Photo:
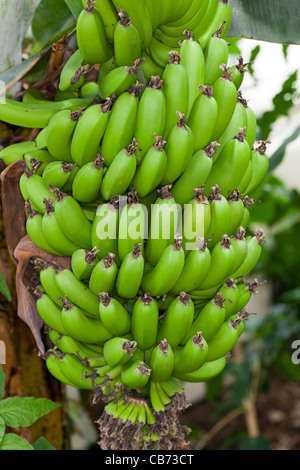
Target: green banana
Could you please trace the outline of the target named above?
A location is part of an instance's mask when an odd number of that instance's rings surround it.
[[[182,42],[180,47],[179,54],[181,58],[181,62],[186,70],[188,78],[189,90],[189,95],[188,106],[186,114],[187,121],[188,120],[195,100],[200,93],[200,90],[198,89],[199,85],[204,84],[205,76],[205,61],[203,52],[201,47],[199,43],[195,40],[191,31],[185,31],[186,38]]]
[[[97,296],[89,290],[85,283],[78,280],[73,272],[69,269],[60,269],[56,271],[55,282],[57,287],[61,293],[61,297],[67,296],[68,300],[91,315],[97,317],[98,317],[98,307]]]
[[[164,140],[167,140],[171,130],[178,121],[177,112],[178,112],[184,115],[187,113],[188,105],[189,87],[188,76],[186,70],[181,62],[180,56],[178,52],[173,50],[167,53],[171,56],[164,68],[162,79],[164,84],[162,89],[165,96],[166,106],[166,117],[165,124],[162,136]]]
[[[118,245],[119,215],[119,197],[115,197],[109,202],[99,206],[92,224],[91,235],[91,242],[92,246],[96,247],[100,250],[99,257],[102,259],[106,257],[109,253],[113,253],[115,256],[115,263],[119,266]]]
[[[205,236],[208,241],[208,246],[211,247],[222,239],[223,235],[228,233],[229,226],[230,220],[230,211],[228,202],[226,198],[220,193],[220,189],[217,184],[211,188],[212,192],[209,197],[211,218],[209,228]]]
[[[203,336],[206,340],[208,342],[214,337],[221,327],[225,319],[226,311],[224,304],[225,299],[223,298],[223,294],[218,293],[215,298],[207,302],[193,322],[187,333],[183,339],[181,344],[186,344],[189,339],[200,331],[201,331]],[[176,378],[180,378],[179,376]]]
[[[72,162],[71,151],[71,144],[75,128],[79,119],[83,112],[83,110],[76,112],[71,112],[67,110],[62,110],[57,113],[51,118],[47,127],[46,140],[47,149],[50,153],[56,160],[60,160],[66,162]]]
[[[165,150],[167,157],[167,166],[160,184],[164,185],[173,183],[184,171],[190,162],[193,155],[194,147],[194,134],[186,123],[186,119],[184,115],[178,112],[175,112],[179,118],[179,122],[172,127],[169,134]]]
[[[145,387],[149,380],[150,374],[150,370],[148,366],[143,362],[137,360],[129,363],[122,367],[121,374],[121,379],[123,384],[131,389],[137,390],[141,390]]]
[[[60,369],[60,363],[61,359],[57,351],[53,350],[49,349],[51,350],[48,350],[45,359],[46,366],[51,375],[57,379],[58,381],[70,386],[74,386],[74,384],[65,377],[62,373]]]
[[[228,44],[221,36],[224,25],[223,23],[218,29],[211,37],[207,45],[206,45],[204,57],[205,57],[205,79],[204,84],[212,86],[221,77],[224,71],[222,66],[227,64],[229,52],[228,51]]]
[[[209,353],[209,349],[208,345],[206,341],[203,337],[201,332],[197,332],[196,336],[191,336],[184,346],[174,349],[174,368],[172,374],[175,377],[184,373],[192,372],[199,369],[206,361]]]
[[[72,90],[76,90],[81,87],[84,81],[84,72],[88,72],[89,65],[85,64],[85,60],[81,53],[82,52],[78,49],[72,53],[72,54],[65,64],[62,70],[60,75],[58,87],[60,91]]]
[[[37,311],[45,324],[50,328],[58,332],[59,334],[66,335],[68,334],[67,331],[63,325],[61,318],[61,310],[57,304],[45,293],[40,293],[36,302]]]
[[[182,245],[182,240],[178,237],[176,241],[164,250],[155,267],[148,272],[145,272],[143,278],[141,286],[144,292],[150,293],[150,295],[159,296],[168,293],[176,283],[183,269],[185,261],[185,254]]]
[[[62,373],[67,379],[69,381],[76,387],[83,390],[93,390],[93,383],[90,377],[93,373],[93,369],[84,365],[79,359],[69,354],[64,354],[62,359],[60,363],[60,369]]]
[[[149,48],[149,53],[154,62],[163,69],[165,69],[170,59],[170,55],[171,49],[170,47],[159,40],[154,36],[153,35]],[[179,47],[174,47],[171,51],[179,53]]]
[[[173,349],[180,344],[182,340],[193,323],[195,310],[194,308],[194,304],[189,294],[182,292],[175,298],[168,308],[163,319],[158,331],[157,338],[157,343],[160,343],[164,338]]]
[[[44,200],[46,212],[43,216],[42,221],[42,232],[49,245],[54,249],[58,247],[64,256],[72,256],[73,253],[80,248],[80,247],[67,238],[66,236],[59,226],[56,219],[55,211],[52,199]]]
[[[196,11],[193,3],[188,10],[183,12],[183,17],[169,25],[161,24],[159,28],[155,32],[156,36],[161,40],[167,44],[173,46],[178,44],[178,42],[183,40],[185,35],[184,30],[194,31],[194,29],[198,27],[206,11],[208,6],[209,0],[198,0],[198,7]],[[195,10],[195,14],[191,17],[191,10]],[[185,17],[190,17],[187,21],[183,22]]]
[[[113,4],[111,0],[94,0],[94,6],[95,8],[101,16],[104,23],[105,30],[107,38],[111,41],[113,41],[114,35],[114,28],[118,20],[117,11]],[[82,0],[83,7],[86,8],[87,6],[87,0]]]
[[[94,316],[92,318],[88,313],[72,303],[68,300],[67,295],[61,299],[63,307],[61,311],[61,319],[63,326],[67,333],[65,333],[79,342],[86,343],[91,347],[95,345],[101,345],[111,338],[112,336],[105,328],[99,318]]]
[[[213,163],[212,158],[216,150],[215,150],[218,145],[218,142],[213,142],[202,150],[200,150],[194,154],[189,164],[185,170],[175,183],[171,189],[171,193],[178,204],[183,206],[189,202],[193,197],[195,193],[195,188],[201,188],[205,183],[212,169]]]
[[[25,200],[25,209],[27,214],[26,227],[26,231],[28,235],[34,244],[44,251],[51,254],[58,256],[63,256],[63,253],[52,247],[48,242],[43,234],[42,225],[43,215],[33,209],[29,200]]]
[[[136,300],[133,308],[131,322],[131,331],[133,338],[137,343],[138,347],[143,351],[149,350],[155,346],[158,327],[159,310],[157,301],[147,293],[145,293]]]
[[[171,377],[174,366],[174,354],[172,349],[168,342],[164,339],[154,348],[152,352],[150,357],[149,366],[151,370],[151,381],[156,382],[160,382],[167,381]]]
[[[23,156],[29,170],[41,176],[44,170],[48,163],[55,161],[54,157],[46,150],[34,150],[33,152],[25,153]]]
[[[25,142],[21,142],[10,145],[4,148],[0,151],[0,158],[6,165],[10,165],[10,164],[23,159],[23,155],[32,152],[32,157],[34,154],[38,149],[36,145],[35,141],[27,141]],[[0,110],[1,108],[2,104],[1,106],[0,104]]]
[[[0,120],[12,125],[31,128],[43,129],[47,126],[52,116],[62,110],[76,111],[91,104],[91,98],[85,99],[75,98],[57,102],[50,101],[47,103],[41,103],[29,104],[16,101],[7,98],[5,103],[0,104]],[[41,145],[37,148],[42,149]]]
[[[138,30],[137,29],[132,22],[132,18],[129,18],[128,14],[124,11],[119,8],[118,17],[119,15],[120,21],[115,25],[114,32],[114,55],[117,66],[124,66],[133,65],[135,60],[141,57],[141,42]]]
[[[96,159],[92,162],[88,162],[79,169],[74,178],[72,185],[72,196],[78,201],[82,203],[90,203],[96,200],[99,196],[101,187],[104,170],[103,166],[104,160],[102,156],[98,154]]]
[[[35,259],[34,262],[35,267],[39,270],[39,276],[41,285],[43,289],[55,304],[62,308],[61,294],[60,290],[56,287],[55,279],[56,271],[58,267],[53,263],[44,261],[39,259]]]
[[[80,90],[80,94],[81,98],[86,98],[90,97],[96,99],[99,90],[98,89],[98,82],[96,81],[85,81],[81,87]]]
[[[81,167],[88,162],[94,161],[99,151],[100,143],[106,129],[109,118],[112,105],[112,101],[109,97],[103,104],[96,104],[86,108],[78,120],[72,138],[70,150],[72,159],[77,165]]]
[[[145,82],[144,88],[145,87],[151,82],[153,76],[162,76],[164,71],[164,69],[157,64],[153,59],[150,54],[149,54],[145,51],[143,51],[141,61],[141,67],[139,70],[139,78],[143,83]]]
[[[212,136],[212,140],[218,140],[226,130],[231,120],[235,110],[237,102],[237,91],[235,86],[232,80],[231,73],[227,72],[226,66],[222,67],[221,65],[221,76],[214,83],[213,89],[214,91],[214,97],[217,103],[218,107],[218,115],[215,127]]]
[[[262,245],[265,241],[265,236],[263,230],[257,229],[255,232],[255,236],[251,236],[245,237],[248,245],[247,253],[246,257],[244,261],[241,265],[234,273],[230,274],[233,277],[237,279],[241,276],[246,276],[254,267],[260,258]]]
[[[215,16],[214,20],[215,22],[215,26],[218,27],[221,22],[224,26],[224,27],[221,32],[221,37],[225,38],[226,37],[231,25],[232,19],[232,9],[230,3],[229,5],[229,0],[220,0],[219,3]]]
[[[159,191],[159,196],[152,207],[148,238],[146,242],[145,251],[146,260],[150,265],[155,266],[159,260],[167,246],[168,246],[174,242],[178,227],[179,216],[181,213],[181,209],[177,204],[169,190],[170,190],[170,186],[164,186]]]
[[[258,143],[258,147],[252,150],[251,154],[252,168],[252,176],[250,182],[245,190],[245,194],[250,195],[261,185],[267,174],[269,167],[269,160],[266,154],[266,144],[269,142],[259,141]]]
[[[242,200],[238,189],[234,189],[232,193],[229,195],[227,199],[230,211],[230,216],[229,227],[227,231],[229,236],[236,232],[241,225],[244,214],[244,205]]]
[[[211,172],[206,181],[206,185],[210,188],[217,184],[220,188],[220,193],[227,198],[231,194],[241,181],[247,169],[250,159],[250,149],[245,137],[245,128],[241,128],[239,134],[236,136],[226,144],[214,165]]]
[[[98,262],[92,271],[89,281],[89,288],[93,293],[97,295],[101,292],[108,292],[110,295],[114,290],[115,286],[115,282],[118,270],[116,263],[114,261],[115,255],[111,253],[107,253],[109,254],[104,258]]]
[[[132,20],[133,25],[137,28],[140,36],[142,50],[146,50],[151,42],[153,30],[152,29],[151,19],[148,10],[144,1],[137,1],[133,2],[129,0],[112,0],[118,12],[120,8],[124,11],[126,11],[128,15]]]
[[[237,285],[238,290],[239,292],[239,296],[238,303],[236,309],[236,311],[241,312],[247,305],[250,300],[252,295],[258,293],[257,289],[262,283],[258,283],[260,282],[256,279],[255,278],[253,282],[248,282],[243,278],[242,277],[242,282]]]
[[[201,85],[197,88],[203,92],[195,100],[187,123],[193,133],[195,140],[194,152],[197,152],[207,146],[212,140],[212,138],[218,117],[218,105],[213,95],[213,87]]]
[[[248,124],[245,120],[245,115],[240,103],[236,103],[235,109],[234,110],[233,115],[226,129],[223,133],[218,139],[220,146],[217,148],[212,160],[215,162],[226,144],[230,140],[239,133],[239,129],[246,126]]]
[[[185,252],[197,249],[197,243],[199,239],[206,238],[211,225],[211,206],[207,198],[203,193],[203,188],[195,189],[194,197],[185,205],[183,213],[183,245]]]
[[[47,149],[47,138],[46,140],[47,132],[47,126],[46,126],[40,130],[34,142],[35,142],[35,145],[38,150],[43,150]]]
[[[51,187],[56,187],[60,189],[66,185],[71,174],[72,169],[77,165],[74,163],[69,163],[58,161],[54,161],[48,163],[44,170],[42,174],[42,178],[46,186]]]
[[[139,105],[135,130],[134,134],[138,145],[136,155],[138,163],[141,161],[149,149],[155,142],[155,134],[161,136],[164,129],[166,117],[166,103],[165,96],[162,90],[163,82],[159,76],[153,76],[142,96]]]
[[[226,365],[226,357],[223,357],[215,361],[207,362],[197,370],[189,373],[178,374],[178,378],[183,381],[194,383],[205,382],[212,379],[218,375],[222,373]]]
[[[245,109],[247,121],[246,127],[247,125],[246,139],[249,145],[250,149],[252,149],[254,145],[256,139],[257,131],[257,120],[254,112],[252,108],[247,104],[246,108]]]
[[[104,326],[112,335],[117,336],[122,336],[128,334],[130,331],[131,316],[117,299],[110,297],[108,293],[102,292],[99,296],[99,312],[100,318]]]
[[[196,243],[196,249],[191,250],[188,254],[186,258],[184,267],[178,280],[173,287],[170,292],[177,295],[181,292],[189,292],[197,289],[199,285],[203,282],[207,275],[210,269],[211,261],[211,254],[207,247],[207,245],[203,237],[197,245]]]
[[[247,197],[249,196],[244,196],[242,199],[244,206],[244,214],[243,218],[241,222],[241,226],[247,230],[250,219],[250,213],[249,209],[254,202],[254,199]]]
[[[231,352],[237,341],[239,337],[239,333],[237,328],[243,320],[241,318],[233,319],[237,317],[235,316],[230,319],[224,322],[220,329],[208,344],[209,347],[208,350],[207,362],[215,361],[226,355]]]
[[[162,137],[155,134],[156,142],[147,152],[141,163],[138,167],[134,177],[132,181],[132,184],[140,197],[144,197],[150,194],[160,184],[162,177],[165,173],[167,165],[167,156],[165,150],[163,148],[166,142],[162,138]]]
[[[222,241],[214,245],[211,250],[211,264],[210,269],[206,277],[202,283],[198,287],[198,289],[204,290],[212,288],[221,284],[228,278],[229,274],[234,278],[236,278],[236,276],[230,274],[235,260],[235,253],[230,240],[228,236],[224,235]]]
[[[202,20],[200,29],[200,34],[197,34],[197,31],[195,31],[195,37],[199,42],[203,50],[205,50],[206,45],[210,38],[213,33],[215,32],[219,25],[216,27],[214,27],[214,22],[216,13],[218,8],[219,0],[210,0],[209,4],[205,13]]]
[[[137,343],[134,341],[130,341],[124,338],[120,337],[115,337],[105,342],[103,349],[103,355],[107,364],[112,367],[119,365],[123,365],[130,361],[135,354],[136,347]]]
[[[102,99],[113,96],[117,97],[130,88],[138,79],[137,75],[141,64],[141,59],[135,59],[134,65],[130,66],[126,65],[113,68],[107,72],[107,74],[99,75],[99,94]]]
[[[85,344],[78,341],[69,336],[65,335],[61,335],[57,332],[53,330],[49,332],[49,336],[52,342],[62,353],[66,353],[75,356],[85,365],[92,368],[96,367],[100,367],[106,365],[106,362],[103,355],[102,348],[99,349],[99,351],[95,351]]]
[[[33,208],[43,214],[47,211],[44,204],[44,199],[50,199],[55,200],[55,196],[51,192],[47,185],[45,183],[41,176],[37,175],[30,171],[25,169],[26,177],[27,175],[26,186],[26,190],[29,199]]]
[[[138,81],[134,84],[117,98],[113,106],[110,116],[101,144],[101,154],[104,159],[105,164],[108,168],[115,157],[120,151],[131,143],[134,136],[135,127],[139,103],[139,96],[141,92],[142,84]]]
[[[238,63],[235,65],[229,68],[229,70],[232,74],[232,80],[238,90],[239,90],[243,83],[245,75],[248,71],[247,66],[249,64],[245,64],[241,55],[237,59]]]
[[[239,227],[238,231],[234,233],[230,239],[235,253],[235,261],[232,267],[232,272],[236,272],[242,264],[244,261],[247,255],[248,247],[247,241],[245,239],[245,230],[242,226],[240,227]]]
[[[225,282],[218,290],[219,293],[223,294],[223,298],[225,299],[224,303],[224,307],[226,308],[225,320],[229,319],[232,315],[236,313],[238,309],[238,304],[240,296],[240,293],[235,279],[228,278]]]
[[[96,264],[98,250],[99,249],[95,248],[89,251],[84,249],[79,249],[74,252],[71,257],[71,268],[77,279],[81,281],[84,280],[88,280]]]
[[[94,2],[90,0],[87,0],[87,7],[81,11],[77,20],[77,38],[78,48],[87,63],[91,66],[95,64],[100,64],[110,59],[113,55],[113,49],[107,37],[102,16],[96,11]]]
[[[151,406],[154,412],[157,414],[165,411],[165,406],[158,392],[156,384],[157,383],[152,380],[150,380],[150,391],[149,389],[150,394],[150,398]]]
[[[128,188],[133,179],[136,169],[136,162],[137,142],[135,138],[133,138],[132,143],[123,149],[116,155],[110,166],[104,175],[100,191],[103,198],[107,201],[118,195],[124,193]]]
[[[80,205],[73,197],[55,188],[51,190],[54,195],[56,200],[54,205],[55,209],[55,216],[59,227],[70,241],[80,247],[80,248],[91,249],[91,231],[92,225],[90,221],[86,218]]]
[[[140,249],[141,244],[137,243],[133,251],[125,256],[120,267],[117,277],[116,282],[116,291],[118,296],[124,298],[130,299],[135,297],[139,291],[144,271],[144,258]]]

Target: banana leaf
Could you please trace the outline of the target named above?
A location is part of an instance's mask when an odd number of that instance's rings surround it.
[[[229,33],[229,37],[240,37],[285,44],[300,44],[300,0],[229,0],[232,7],[233,19]]]

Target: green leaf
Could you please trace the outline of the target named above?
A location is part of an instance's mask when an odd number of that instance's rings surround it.
[[[10,397],[0,402],[0,415],[8,426],[13,428],[16,427],[27,427],[31,425],[39,418],[47,414],[61,405],[44,398],[26,397],[17,397]]]
[[[67,5],[75,18],[78,19],[79,15],[83,8],[82,1],[80,0],[64,0]]]
[[[74,18],[70,10],[63,0],[42,0],[36,10],[32,23],[32,32],[35,38],[40,44],[44,45],[55,35],[69,26],[74,23]]]
[[[17,435],[12,433],[9,433],[4,435],[2,442],[0,444],[0,451],[3,450],[34,450],[32,446],[24,439]]]
[[[265,436],[261,435],[254,438],[250,438],[250,437],[246,438],[241,441],[240,442],[238,446],[238,450],[272,450],[271,443]]]
[[[255,62],[255,60],[257,57],[261,49],[260,45],[258,45],[252,49],[249,61],[248,68],[249,72],[253,77],[254,75],[254,70],[252,62]]]
[[[47,439],[42,436],[34,442],[33,445],[34,450],[48,450],[56,450],[49,442]]]
[[[283,84],[280,92],[274,97],[272,101],[274,106],[272,110],[265,112],[261,117],[257,119],[257,123],[260,131],[260,135],[258,140],[267,140],[272,130],[273,124],[282,116],[288,116],[289,112],[293,108],[294,104],[293,98],[297,92],[296,83],[298,74],[297,70],[291,74]]]
[[[5,376],[2,365],[0,363],[0,402],[3,399],[4,395]]]
[[[19,81],[39,62],[50,49],[50,46],[35,54],[19,64],[11,68],[0,75],[0,80],[5,84],[5,88],[0,90],[0,95],[5,93],[5,91]]]
[[[299,0],[266,0],[229,0],[232,7],[233,18],[228,37],[241,37],[278,43],[293,44],[300,44],[300,30],[299,26],[300,8],[300,4]]]
[[[0,444],[4,436],[5,432],[5,428],[6,426],[4,421],[0,416]]]
[[[11,295],[7,284],[5,280],[1,271],[0,272],[0,293],[5,296],[5,297],[10,303],[11,299]]]
[[[269,159],[269,173],[272,173],[276,168],[282,161],[284,157],[286,150],[287,146],[297,138],[300,134],[300,127],[298,127],[282,144],[274,153]]]
[[[290,381],[294,381],[300,383],[300,369],[299,364],[294,364],[291,357],[293,352],[292,350],[290,351],[282,351],[279,357],[274,361],[273,361],[272,365],[275,371],[279,374],[285,379]]]

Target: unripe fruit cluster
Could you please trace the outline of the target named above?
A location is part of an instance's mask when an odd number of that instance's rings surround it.
[[[181,2],[170,0],[103,0],[94,2],[87,0],[78,19],[77,28],[78,49],[65,64],[59,83],[59,100],[56,105],[26,94],[32,112],[27,114],[28,103],[7,104],[3,114],[9,122],[18,123],[23,112],[25,125],[35,127],[37,117],[44,113],[42,129],[35,142],[14,145],[1,151],[0,156],[8,164],[24,156],[20,189],[25,201],[27,233],[37,246],[53,255],[70,257],[70,270],[37,258],[41,286],[38,293],[37,310],[49,330],[53,347],[45,357],[50,372],[61,381],[78,388],[93,390],[95,399],[100,397],[108,402],[104,417],[99,421],[104,448],[110,448],[109,438],[116,423],[119,434],[115,432],[118,447],[147,448],[175,448],[184,432],[173,414],[185,409],[182,382],[204,382],[222,372],[229,354],[244,330],[249,314],[246,306],[259,284],[245,279],[259,259],[265,234],[258,228],[253,236],[247,233],[252,193],[263,181],[268,168],[265,142],[256,142],[256,118],[240,91],[246,69],[240,57],[236,67],[228,68],[228,45],[225,38],[231,22],[231,8],[226,0],[192,0]],[[95,64],[100,64],[97,82],[84,81],[85,73]],[[166,442],[159,430],[163,415],[168,416],[171,431]],[[17,108],[15,122],[12,110]]]

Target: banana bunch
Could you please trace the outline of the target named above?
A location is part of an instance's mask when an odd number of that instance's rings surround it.
[[[226,37],[231,21],[231,8],[227,0],[189,0],[185,2],[146,0],[83,0],[83,8],[77,23],[78,48],[62,68],[56,99],[52,103],[33,92],[27,93],[22,103],[9,101],[0,107],[0,119],[12,124],[41,129],[35,141],[15,144],[2,150],[0,158],[8,165],[21,159],[23,172],[19,182],[26,213],[26,230],[32,241],[46,253],[70,258],[70,269],[62,268],[53,261],[34,260],[41,284],[36,291],[38,313],[47,327],[49,348],[45,356],[47,368],[59,381],[74,387],[92,391],[94,404],[100,398],[108,404],[99,422],[103,449],[171,449],[183,444],[186,431],[177,418],[187,407],[183,382],[206,382],[221,373],[250,316],[247,305],[260,283],[246,279],[259,259],[265,238],[262,230],[249,231],[250,207],[254,202],[253,194],[268,172],[267,142],[256,142],[256,117],[241,92],[246,66],[240,56],[236,66],[228,67],[228,45]],[[96,64],[100,65],[97,82],[85,81],[86,72]]]

